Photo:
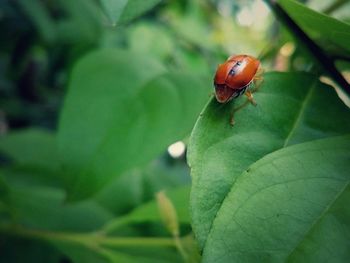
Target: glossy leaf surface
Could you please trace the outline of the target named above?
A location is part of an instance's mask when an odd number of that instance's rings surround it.
[[[231,127],[229,123],[231,108],[243,102],[239,101],[226,105],[221,105],[213,100],[209,103],[196,124],[191,138],[188,156],[193,182],[191,194],[191,206],[193,226],[200,247],[205,250],[207,237],[213,230],[213,225],[218,215],[223,210],[222,203],[226,201],[227,196],[243,173],[254,163],[268,154],[291,145],[318,139],[350,133],[350,111],[339,99],[331,87],[320,83],[316,77],[307,74],[293,73],[271,73],[265,75],[265,82],[255,96],[258,106],[254,107],[250,105],[235,113],[235,126]],[[312,162],[315,166],[318,161]]]
[[[350,179],[350,135],[338,137],[323,139],[288,147],[268,155],[251,165],[247,171],[241,174],[225,199],[221,208],[216,217],[204,251],[203,262],[233,262],[323,262],[328,260],[334,262],[346,262],[350,255],[348,248],[350,225],[350,210],[348,205],[350,189],[349,185]]]

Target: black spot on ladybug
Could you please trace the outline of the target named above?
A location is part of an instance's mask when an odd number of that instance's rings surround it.
[[[241,61],[237,61],[235,65],[233,66],[229,72],[229,76],[230,75],[232,76],[236,74],[236,72],[235,68],[241,65],[242,62]]]

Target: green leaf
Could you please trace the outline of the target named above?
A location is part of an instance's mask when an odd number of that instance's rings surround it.
[[[61,11],[65,13],[65,16],[55,21],[56,21],[57,40],[56,45],[74,44],[75,48],[71,49],[69,54],[74,52],[79,46],[83,47],[84,46],[94,45],[100,40],[102,31],[102,27],[100,7],[97,1],[85,0],[77,0],[73,1],[56,1],[59,3],[58,6]]]
[[[57,171],[59,168],[59,157],[58,152],[56,146],[56,139],[54,134],[48,131],[39,129],[32,128],[29,129],[13,132],[5,136],[0,139],[0,151],[15,161],[17,165],[22,165],[34,167],[39,167],[51,170],[52,171]]]
[[[120,216],[129,212],[136,207],[154,198],[154,194],[162,190],[172,189],[190,183],[190,178],[188,166],[184,162],[178,163],[170,163],[168,159],[164,158],[160,158],[153,161],[148,165],[142,169],[134,169],[127,172],[118,177],[101,190],[95,197],[98,202],[116,215]],[[118,195],[115,194],[117,191]]]
[[[217,214],[205,247],[203,257],[203,262],[234,262],[348,262],[350,255],[349,245],[350,231],[350,210],[349,206],[350,196],[350,135],[323,139],[291,146],[268,155],[256,162],[240,175],[225,198],[221,208]]]
[[[150,0],[146,1],[140,0],[101,0],[102,5],[108,17],[113,24],[125,23],[141,15],[151,9],[162,0]]]
[[[338,53],[344,55],[343,51],[350,54],[350,25],[344,22],[340,21],[336,19],[308,8],[304,5],[297,2],[293,0],[280,0],[278,1],[296,23],[320,45],[327,50],[333,53],[338,54]],[[343,52],[338,51],[342,50]]]
[[[143,188],[144,180],[144,175],[140,169],[136,169],[127,172],[118,177],[103,188],[94,198],[104,207],[116,215],[119,216],[128,212],[134,208],[142,204],[144,195],[144,186]],[[118,192],[118,195],[114,194]]]
[[[34,25],[35,25],[36,29],[43,40],[49,43],[53,43],[56,39],[56,29],[54,21],[51,18],[48,11],[40,0],[33,0],[30,2],[23,0],[17,1],[20,7],[29,18]]]
[[[104,228],[104,231],[108,232],[112,232],[120,226],[126,224],[134,224],[148,222],[161,222],[161,216],[158,210],[158,206],[155,200],[154,200],[138,207],[128,214],[122,217],[120,217],[112,221],[108,222]],[[169,198],[172,202],[176,210],[178,217],[179,222],[189,224],[190,222],[190,218],[188,209],[189,199],[189,193],[190,189],[187,185],[167,192],[166,193]]]
[[[117,50],[108,49],[91,53],[79,62],[73,71],[68,94],[66,98],[60,121],[58,139],[60,153],[67,172],[66,181],[70,199],[77,199],[85,197],[97,191],[108,182],[128,170],[145,165],[165,150],[168,145],[184,137],[190,130],[200,109],[207,98],[207,89],[208,85],[199,78],[189,74],[177,73],[165,73],[165,69],[155,61],[145,55]]]
[[[162,59],[169,59],[170,56],[174,54],[175,50],[175,44],[171,34],[165,28],[153,23],[139,23],[132,27],[128,31],[128,40],[130,48],[137,51],[148,52],[154,56],[158,57]],[[142,38],[142,41],[139,40]]]
[[[188,212],[189,194],[190,189],[188,186],[184,186],[168,192],[167,191],[167,195],[174,205],[178,216],[178,220],[183,223],[190,223],[189,210]],[[149,221],[161,221],[161,220],[156,201],[152,201],[142,206],[140,206],[126,216],[128,218],[129,222],[136,223],[144,222]]]
[[[106,211],[93,201],[87,201],[71,204],[64,203],[64,194],[61,192],[48,189],[33,188],[29,190],[19,189],[16,190],[11,197],[11,204],[16,214],[16,221],[19,223],[35,229],[40,229],[62,231],[72,231],[76,232],[97,230],[99,228],[112,218],[112,215]]]
[[[239,177],[246,169],[265,155],[287,146],[312,140],[350,133],[350,110],[340,101],[332,87],[320,83],[316,77],[312,75],[299,73],[270,73],[265,75],[263,85],[255,95],[255,99],[258,103],[257,108],[249,105],[235,113],[235,126],[231,127],[229,123],[230,114],[233,108],[240,104],[239,100],[222,106],[214,100],[210,102],[197,122],[191,137],[188,154],[188,161],[190,166],[193,183],[191,193],[191,207],[193,226],[200,248],[204,248],[207,237],[211,230],[213,222],[221,209],[221,205]]]
[[[50,242],[60,251],[74,263],[80,263],[84,262],[87,263],[107,263],[112,262],[114,261],[110,260],[99,253],[98,253],[92,248],[88,248],[79,244],[54,241],[55,242]]]
[[[101,3],[105,11],[105,12],[110,20],[114,25],[118,21],[123,12],[123,11],[126,6],[128,2],[128,0],[101,0]]]
[[[96,202],[92,200],[88,200],[77,203],[68,203],[64,202],[65,198],[65,192],[61,189],[37,183],[38,182],[30,177],[37,177],[36,173],[30,173],[27,171],[12,169],[2,169],[0,172],[4,176],[7,186],[7,190],[10,202],[10,210],[13,214],[14,223],[25,226],[29,228],[53,231],[92,231],[98,229],[113,218],[112,214],[107,211]]]

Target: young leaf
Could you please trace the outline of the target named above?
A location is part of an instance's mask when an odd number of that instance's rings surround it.
[[[154,200],[149,202],[138,207],[128,214],[122,217],[116,219],[112,221],[108,222],[104,228],[104,231],[109,232],[113,232],[113,230],[118,228],[120,225],[125,224],[139,223],[150,222],[161,222],[161,216],[157,207],[157,203]],[[189,193],[190,189],[187,185],[167,192],[170,200],[171,200],[175,207],[179,222],[189,224],[190,222],[190,218],[188,209],[189,199]]]
[[[4,196],[4,202],[6,198],[10,200],[9,204],[11,213],[14,215],[14,223],[20,225],[28,227],[30,229],[53,231],[70,231],[75,232],[92,231],[97,229],[113,218],[113,215],[106,210],[93,200],[88,200],[77,203],[64,203],[65,193],[62,189],[41,184],[30,177],[37,177],[36,172],[32,173],[25,171],[13,169],[1,169],[0,172],[3,176],[7,185],[7,196]]]
[[[350,135],[317,140],[292,146],[274,152],[264,157],[252,165],[238,177],[226,196],[213,224],[204,249],[203,262],[320,262],[324,261],[341,262],[348,262],[349,257],[350,209],[348,204],[350,199]]]
[[[190,190],[188,186],[184,186],[167,192],[167,194],[174,205],[176,210],[179,222],[184,223],[190,223],[190,218],[188,209],[189,199],[189,192]],[[153,201],[137,208],[132,212],[126,216],[130,222],[134,222],[134,223],[138,222],[157,221],[161,222],[161,219],[156,202]]]
[[[46,10],[42,2],[38,0],[34,0],[30,2],[23,0],[18,0],[17,3],[22,11],[27,15],[31,22],[35,25],[36,29],[44,41],[49,43],[53,43],[56,39],[56,29],[55,24],[53,20],[50,16],[48,10]]]
[[[0,141],[0,151],[12,159],[17,164],[29,166],[34,167],[39,167],[55,171],[59,170],[59,159],[57,150],[56,145],[55,135],[49,131],[38,129],[30,128],[32,129],[28,129],[14,132],[2,137]]]
[[[145,167],[137,169],[133,169],[121,175],[111,182],[98,193],[94,198],[100,204],[118,217],[127,213],[146,202],[154,198],[154,194],[162,190],[173,189],[190,183],[190,176],[188,166],[184,163],[173,163],[166,158],[163,157],[152,161]],[[118,195],[114,194],[118,191]]]
[[[159,212],[164,225],[171,234],[176,237],[179,235],[179,226],[177,213],[172,202],[165,193],[164,191],[163,191],[156,193],[156,197],[158,206],[158,210]]]
[[[225,105],[221,105],[214,100],[210,102],[197,122],[191,137],[188,154],[188,160],[191,167],[191,173],[193,181],[191,193],[191,207],[193,226],[200,248],[204,248],[207,237],[212,227],[213,222],[221,208],[222,203],[240,175],[251,165],[264,156],[279,149],[295,144],[326,137],[350,133],[350,110],[340,101],[332,87],[320,83],[316,77],[312,75],[299,73],[270,73],[265,75],[264,83],[258,92],[254,95],[258,105],[254,107],[250,105],[235,113],[235,126],[231,127],[229,123],[230,113],[239,101]]]
[[[107,15],[113,24],[121,23],[125,23],[141,15],[151,9],[162,0],[150,0],[146,1],[140,0],[100,0]]]
[[[126,6],[128,2],[128,0],[101,0],[101,3],[105,11],[105,12],[110,20],[114,25],[118,21],[123,12],[123,11]]]
[[[207,98],[207,83],[203,83],[201,79],[189,74],[175,73],[164,73],[165,69],[155,61],[144,55],[124,51],[107,49],[95,52],[82,59],[73,70],[69,91],[64,106],[60,121],[58,137],[59,148],[62,159],[67,171],[66,182],[71,200],[85,197],[97,191],[109,181],[117,176],[130,169],[145,165],[165,150],[168,145],[184,137],[190,130],[200,109]]]

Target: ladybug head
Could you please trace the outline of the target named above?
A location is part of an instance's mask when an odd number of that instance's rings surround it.
[[[224,84],[220,84],[214,83],[215,89],[215,94],[217,101],[221,103],[225,103],[231,100],[233,97],[235,93],[235,90],[230,88],[226,85]]]

